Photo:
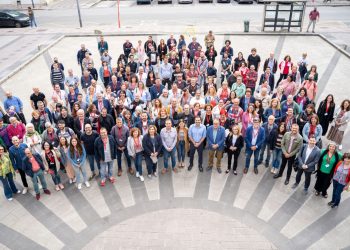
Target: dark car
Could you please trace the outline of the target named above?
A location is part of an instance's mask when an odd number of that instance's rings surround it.
[[[232,1],[230,0],[217,0],[218,3],[229,3]]]
[[[29,18],[29,16],[20,12],[13,10],[0,10],[0,27],[16,27],[18,28],[28,26],[30,25]]]
[[[151,0],[137,0],[137,5],[142,4],[151,4]]]

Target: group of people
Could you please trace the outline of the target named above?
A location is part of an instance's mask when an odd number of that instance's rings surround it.
[[[349,189],[350,173],[350,154],[341,152],[344,133],[350,120],[350,99],[345,99],[336,105],[333,95],[329,94],[316,108],[315,98],[317,93],[318,72],[316,65],[310,65],[305,52],[294,62],[288,54],[279,63],[272,52],[269,57],[262,61],[255,48],[251,49],[251,54],[245,59],[242,52],[238,52],[236,58],[229,39],[217,54],[214,35],[211,30],[205,37],[203,47],[194,36],[189,44],[181,34],[177,40],[172,34],[166,42],[163,38],[157,46],[151,35],[143,44],[140,40],[134,45],[127,39],[123,45],[123,53],[118,57],[116,65],[112,65],[112,58],[108,50],[108,42],[101,36],[97,45],[100,61],[95,64],[91,51],[82,44],[76,56],[82,75],[75,75],[72,69],[65,70],[64,64],[55,57],[50,72],[52,93],[43,93],[35,87],[29,99],[33,110],[29,123],[23,113],[23,101],[7,90],[4,106],[0,111],[0,178],[3,184],[6,198],[12,200],[13,194],[20,193],[13,180],[15,173],[20,175],[23,186],[22,194],[28,193],[27,176],[32,180],[37,199],[40,199],[39,179],[45,194],[50,195],[44,173],[50,174],[57,191],[64,189],[63,177],[67,177],[69,184],[76,183],[77,188],[90,187],[90,181],[98,177],[101,187],[116,181],[113,171],[113,162],[117,160],[117,176],[121,176],[124,170],[144,182],[142,162],[146,161],[147,175],[150,179],[158,177],[157,165],[162,156],[164,165],[160,173],[165,174],[170,171],[176,173],[185,167],[188,158],[187,172],[193,169],[196,150],[198,154],[198,168],[200,172],[216,169],[218,173],[222,174],[222,157],[227,154],[226,174],[237,175],[241,164],[243,174],[247,174],[254,154],[253,171],[257,175],[259,165],[269,168],[274,178],[282,177],[287,165],[285,185],[289,184],[293,168],[297,173],[293,189],[300,183],[302,175],[305,175],[304,193],[308,192],[313,172],[318,174],[314,194],[327,198],[329,185],[333,180],[333,195],[329,205],[335,207],[339,205],[341,192]],[[207,165],[203,165],[203,151],[209,152]],[[241,151],[245,153],[245,162],[239,163]],[[323,145],[323,136],[327,136],[328,145]],[[86,166],[90,166],[91,176],[87,174]],[[219,62],[219,68],[215,68],[215,62]]]

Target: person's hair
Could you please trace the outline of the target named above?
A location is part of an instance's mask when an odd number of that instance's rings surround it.
[[[0,144],[0,148],[3,148],[5,153],[7,152],[7,147],[4,145]]]
[[[307,105],[305,109],[305,110],[309,108],[313,109],[312,110],[312,114],[313,113],[315,112],[315,108],[314,104],[311,103]]]
[[[281,127],[284,126],[284,131],[282,133],[283,136],[287,131],[286,128],[286,124],[283,122],[279,123],[279,124],[277,128],[277,133],[280,134],[281,133],[280,130]]]
[[[226,40],[225,42],[225,46],[228,41],[229,45],[231,45],[231,41],[230,40]]]
[[[90,104],[87,109],[87,112],[90,113],[93,111],[94,108],[95,110],[96,106],[94,104]]]
[[[216,90],[214,86],[212,86],[208,88],[206,95],[209,96],[210,94],[210,90],[213,89],[214,89],[214,96],[216,96],[217,95]]]
[[[324,100],[325,104],[326,103],[329,96],[331,96],[332,97],[331,106],[335,105],[334,104],[334,98],[333,94],[328,94]]]
[[[154,102],[153,107],[156,107],[156,102],[160,103],[159,104],[159,108],[162,108],[162,103],[160,99],[158,98],[153,100],[155,101]]]
[[[158,117],[159,118],[161,118],[161,113],[164,111],[165,112],[167,117],[168,117],[167,111],[165,107],[162,107],[159,112]]]
[[[290,55],[286,55],[284,58],[285,61],[288,57],[289,58],[289,62],[291,62],[291,58]]]
[[[180,119],[178,122],[178,124],[176,128],[178,133],[180,128],[180,123],[183,123],[185,128],[186,126],[186,124],[183,119]]]
[[[65,121],[64,120],[60,120],[59,119],[58,124],[64,124],[65,126]]]
[[[65,142],[65,146],[69,147],[70,145],[66,137],[61,136],[60,138],[59,136],[59,146],[63,147],[61,146],[63,146],[61,142],[61,138],[63,138]]]
[[[213,108],[211,104],[206,104],[204,108],[205,112],[207,109],[207,107],[210,107],[211,111]]]
[[[317,114],[312,114],[309,121],[310,121],[310,126],[312,123],[312,119],[315,118],[316,120],[316,125],[320,124],[319,123],[319,118]]]
[[[78,137],[75,136],[71,138],[71,142],[69,146],[69,151],[72,156],[74,153],[74,146],[72,144],[72,140],[76,140],[77,142],[76,148],[80,156],[81,154],[82,156],[83,150],[83,149],[80,141]]]
[[[349,101],[349,99],[344,99],[346,100],[343,100],[340,106],[343,111],[345,107],[344,106],[345,102],[348,102],[350,104],[350,99]],[[350,106],[349,104],[346,110],[346,111],[350,111]]]
[[[154,125],[149,125],[148,130],[147,131],[149,135],[149,132],[150,128],[154,128],[155,132],[156,135],[157,133],[157,127]]]
[[[316,65],[312,65],[310,68],[310,73],[314,67],[315,70],[315,73],[317,73],[317,66]]]
[[[138,133],[138,138],[141,134],[140,129],[136,127],[135,127],[131,129],[130,132],[130,137],[133,137],[133,134],[136,130]]]
[[[33,117],[36,115],[40,116],[40,114],[37,110],[34,110],[34,112],[33,110],[31,114],[32,116]]]
[[[238,130],[238,134],[236,135],[241,135],[241,130],[239,126],[237,125],[233,125],[230,130],[231,133],[234,134],[233,131],[236,127]]]
[[[343,154],[343,159],[342,159],[344,162],[344,159],[350,159],[350,153],[348,152]]]
[[[298,92],[299,95],[303,89],[304,92],[304,96],[307,97],[307,91],[305,87],[301,87]]]
[[[46,140],[42,142],[42,150],[44,150],[44,147],[45,143],[49,144],[49,149],[52,150],[53,149],[53,145],[47,141]]]

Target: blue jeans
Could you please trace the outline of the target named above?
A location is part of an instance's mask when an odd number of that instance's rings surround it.
[[[140,153],[136,153],[134,160],[135,168],[137,172],[141,175],[142,175],[142,162],[143,152],[138,152]]]
[[[279,169],[281,163],[282,153],[282,149],[280,148],[276,148],[273,150],[273,154],[272,167],[278,169]]]
[[[265,150],[266,148],[267,150],[267,156],[265,162],[268,165],[270,162],[271,155],[271,151],[270,151],[268,143],[263,143],[260,149],[260,152],[259,163],[262,163],[263,161]]]
[[[170,156],[171,158],[172,168],[174,169],[176,165],[176,147],[174,147],[170,152],[164,148],[163,153],[164,164],[164,168],[167,169],[168,167],[168,161]]]
[[[50,174],[55,185],[57,185],[61,183],[60,177],[57,171],[57,169],[51,169],[53,172],[53,174]]]
[[[96,156],[92,155],[87,154],[87,158],[89,162],[91,172],[94,172],[95,168],[95,157]],[[100,170],[100,162],[96,162],[97,164],[98,169]]]
[[[43,171],[40,168],[40,170],[33,174],[32,180],[34,188],[36,194],[40,194],[38,182],[38,177],[40,180],[40,182],[43,188],[43,190],[45,190],[47,189],[47,185],[44,175]]]
[[[177,147],[178,161],[180,162],[184,162],[185,160],[185,141],[179,141]]]
[[[80,164],[79,166],[73,165],[73,167],[75,174],[77,184],[82,183],[87,181],[87,176],[85,164]],[[81,178],[81,173],[83,176],[83,181]]]
[[[36,28],[37,26],[36,21],[34,17],[32,18],[30,18],[30,27],[34,27],[34,24]]]
[[[122,151],[118,149],[117,150],[117,161],[118,169],[122,169],[122,163],[121,165],[122,156],[123,152],[127,161],[128,168],[131,168],[131,160],[129,155],[127,149],[124,149],[124,151]]]
[[[100,169],[101,180],[104,181],[107,179],[105,178],[111,178],[113,174],[113,161],[108,161],[110,162],[101,162],[100,165],[101,168]]]
[[[3,185],[5,197],[8,199],[13,197],[13,193],[17,193],[18,191],[13,180],[13,175],[11,172],[7,174],[6,175],[5,177],[1,176],[0,175],[0,179]]]
[[[330,202],[334,203],[334,205],[338,206],[340,202],[341,198],[341,193],[342,193],[345,186],[345,185],[340,184],[338,181],[334,180],[333,181],[333,188],[332,201]]]
[[[251,156],[254,154],[254,168],[257,168],[258,166],[258,159],[260,151],[260,149],[257,149],[254,151],[249,148],[246,148],[246,159],[245,168],[249,168]]]
[[[145,155],[145,159],[147,168],[148,175],[149,175],[153,174],[157,172],[157,163],[153,163],[152,159],[149,157],[151,156]]]

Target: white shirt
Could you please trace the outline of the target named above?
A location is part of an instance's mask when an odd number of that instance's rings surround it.
[[[191,98],[190,102],[190,106],[192,106],[196,103],[198,103],[202,106],[203,105],[205,105],[205,99],[201,97],[198,99],[196,98],[198,97],[194,97],[192,98]]]
[[[306,154],[304,164],[306,163],[311,153],[314,148],[315,147],[310,148],[309,145],[306,150]]]

